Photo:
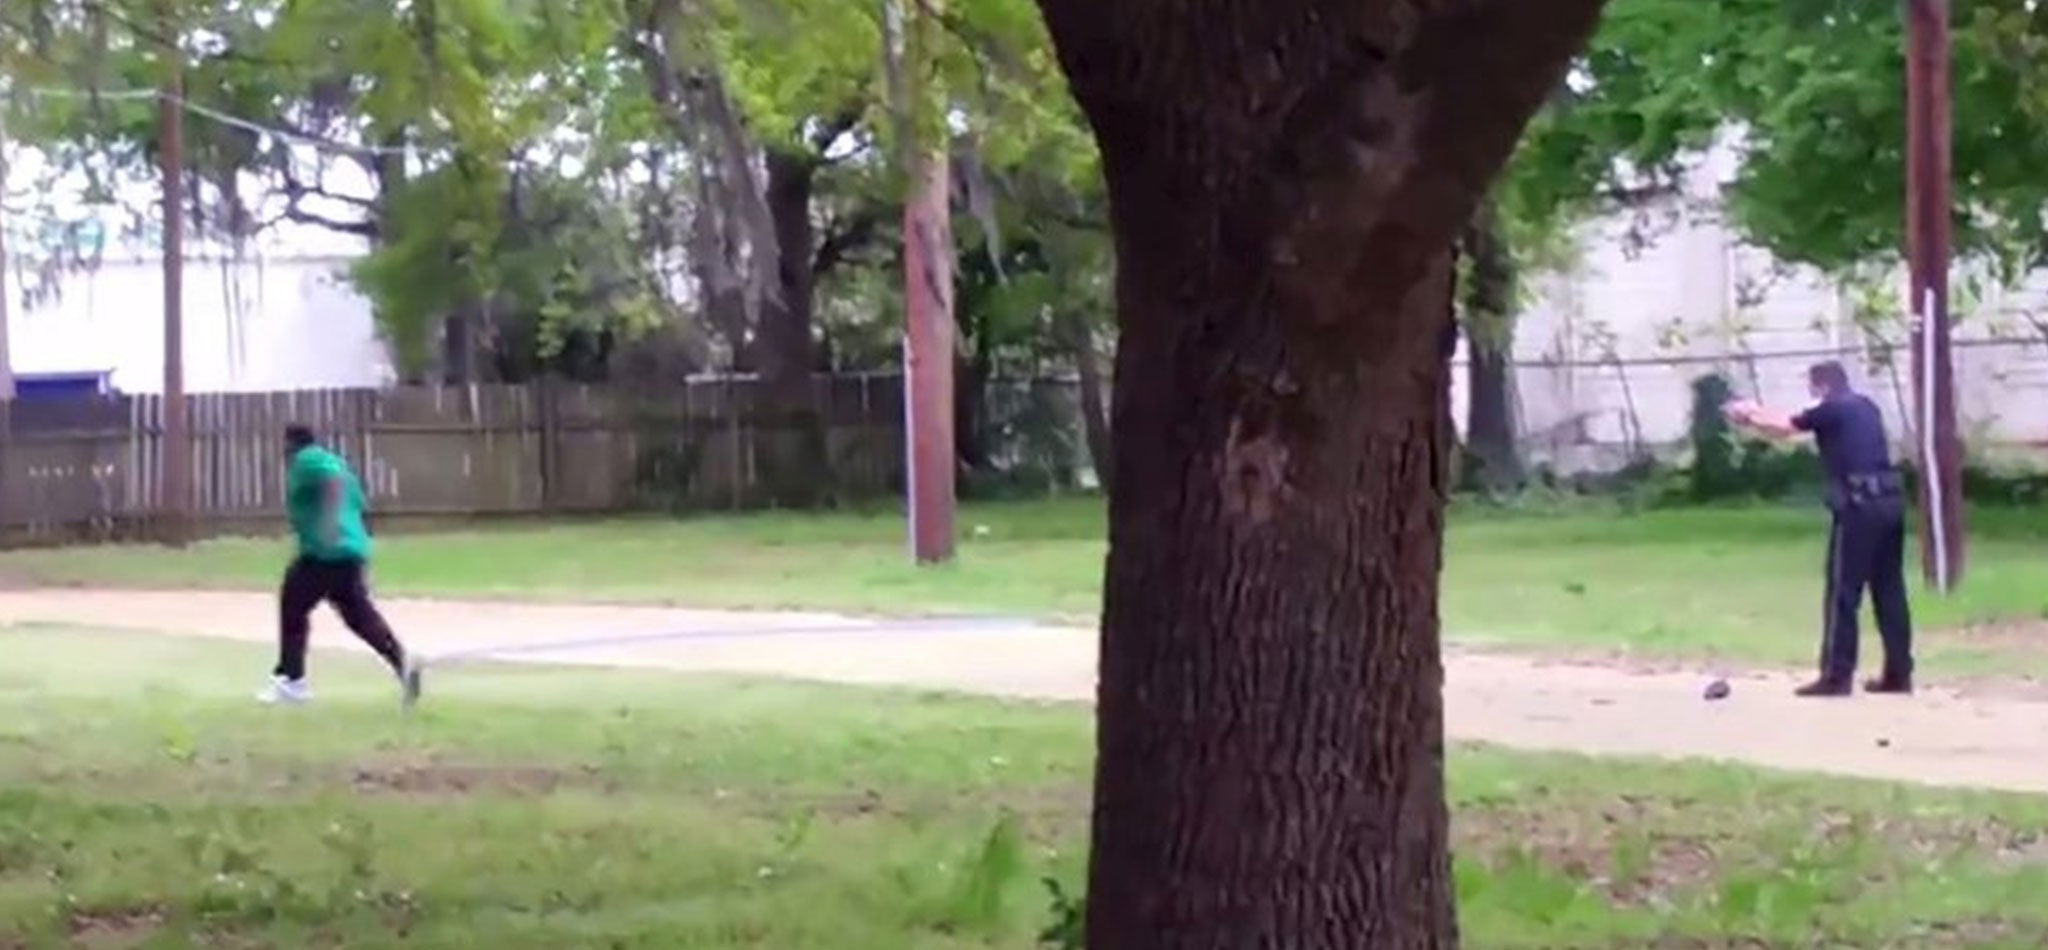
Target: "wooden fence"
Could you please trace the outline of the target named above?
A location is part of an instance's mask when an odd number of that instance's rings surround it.
[[[196,517],[200,533],[276,518],[282,508],[283,428],[294,421],[311,426],[358,467],[377,513],[396,517],[600,513],[637,510],[738,509],[755,503],[760,485],[757,446],[777,429],[775,420],[756,410],[757,384],[747,378],[718,378],[654,389],[549,384],[197,395],[187,397]],[[0,406],[0,540],[16,544],[126,537],[142,532],[163,509],[161,396],[118,396]],[[826,435],[826,470],[817,474],[829,494],[847,500],[880,496],[901,486],[903,415],[900,376],[819,377],[813,398]]]

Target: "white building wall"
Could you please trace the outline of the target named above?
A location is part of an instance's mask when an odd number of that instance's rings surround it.
[[[1583,230],[1580,259],[1568,272],[1539,279],[1516,332],[1520,426],[1532,455],[1567,468],[1614,465],[1636,441],[1656,448],[1680,443],[1688,430],[1692,379],[1718,369],[1741,391],[1784,406],[1806,403],[1804,370],[1833,349],[1887,412],[1894,437],[1902,440],[1912,378],[1902,351],[1896,368],[1866,359],[1864,338],[1844,293],[1811,269],[1780,267],[1767,253],[1743,245],[1707,204],[1707,211],[1667,212],[1653,242],[1640,248],[1623,239],[1629,222],[1619,218],[1595,222]],[[2048,277],[2040,274],[2019,289],[1969,301],[1958,293],[1957,360],[1961,422],[1974,449],[2048,446]],[[1462,423],[1466,390],[1462,370],[1455,378],[1453,399]]]
[[[345,280],[346,257],[190,261],[184,273],[184,345],[186,385],[189,392],[265,391],[387,385],[394,377],[387,350],[377,337],[368,301],[352,289]],[[66,275],[56,296],[31,309],[10,308],[11,359],[18,373],[111,371],[113,386],[127,393],[162,391],[162,272],[157,260],[129,259]]]

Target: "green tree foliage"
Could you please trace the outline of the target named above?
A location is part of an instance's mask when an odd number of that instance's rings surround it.
[[[380,327],[411,374],[429,369],[453,318],[483,340],[531,341],[536,351],[497,363],[536,366],[585,335],[621,339],[665,321],[713,322],[709,297],[689,270],[718,255],[775,268],[772,230],[744,220],[766,184],[758,175],[723,193],[705,183],[772,152],[803,156],[814,179],[809,218],[818,231],[813,266],[839,297],[888,286],[900,188],[887,102],[884,5],[821,0],[605,0],[568,4],[529,0],[172,0],[24,0],[0,10],[0,80],[9,90],[53,86],[82,95],[7,96],[10,129],[49,158],[50,175],[85,181],[100,200],[154,192],[158,114],[153,99],[114,93],[155,88],[167,69],[166,41],[176,39],[190,106],[186,154],[194,234],[236,245],[277,224],[319,227],[363,238],[370,252],[351,272],[375,305]],[[964,251],[999,260],[1012,242],[1084,247],[1101,220],[1042,222],[1030,212],[1049,192],[1071,203],[1097,179],[1093,143],[1081,127],[1029,0],[958,0],[933,31],[928,66],[945,107],[933,112],[954,144]],[[1022,339],[1051,312],[1023,301],[1100,290],[1096,278],[1070,280],[1064,263],[1049,277],[998,273],[987,300],[989,324],[1005,339]],[[716,87],[730,107],[730,123],[693,102],[663,97],[668,92]],[[149,240],[158,211],[147,199],[126,210],[133,237]],[[650,73],[638,55],[654,47],[667,68]],[[1057,312],[1097,314],[1100,306],[1066,301]],[[836,320],[852,309],[836,298],[821,311]],[[882,298],[862,319],[898,313]],[[272,134],[206,117],[238,116]],[[732,326],[735,355],[753,330]],[[703,236],[722,227],[730,239],[706,245]],[[1045,353],[1062,353],[1065,341],[1047,336]]]
[[[1646,79],[1637,106],[1641,126],[1688,138],[1719,128],[1739,133],[1744,163],[1727,198],[1743,233],[1781,258],[1837,273],[1896,261],[1904,240],[1904,29],[1899,5],[1838,0],[1615,0],[1603,38]],[[1953,155],[1956,239],[1960,254],[1999,265],[2002,276],[2013,277],[2044,262],[2048,243],[2042,211],[2048,196],[2048,98],[2048,10],[2032,0],[1958,0],[1953,5]]]
[[[433,323],[445,314],[472,311],[489,365],[477,368],[484,376],[517,381],[550,369],[570,378],[602,379],[605,359],[613,345],[654,330],[665,314],[635,240],[628,209],[576,180],[542,170],[515,175],[503,196],[476,193],[477,182],[452,166],[406,183],[393,206],[391,226],[402,238],[363,258],[353,271],[359,287],[382,304],[387,329],[406,365],[423,366],[434,356],[425,349]],[[457,215],[499,197],[503,200],[494,228],[472,233]]]

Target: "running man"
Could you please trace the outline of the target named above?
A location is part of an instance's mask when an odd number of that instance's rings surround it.
[[[1866,692],[1909,694],[1913,688],[1912,630],[1903,567],[1905,499],[1901,477],[1891,464],[1881,411],[1873,401],[1852,389],[1842,364],[1830,361],[1816,364],[1808,370],[1809,389],[1816,403],[1796,415],[1785,415],[1749,401],[1732,401],[1725,410],[1729,420],[1765,435],[1782,439],[1812,433],[1827,476],[1827,503],[1832,514],[1819,679],[1797,690],[1799,695],[1813,697],[1845,696],[1852,692],[1858,653],[1858,616],[1865,588],[1869,588],[1886,653],[1882,675],[1865,684]]]
[[[289,459],[286,493],[287,513],[297,544],[296,557],[286,572],[280,593],[279,658],[270,684],[258,697],[268,704],[297,704],[311,699],[305,670],[312,610],[324,601],[332,605],[346,625],[389,665],[400,681],[403,703],[409,708],[420,695],[420,671],[371,600],[365,576],[373,544],[365,521],[365,497],[359,480],[341,457],[322,446],[308,427],[295,425],[286,428],[285,441]]]

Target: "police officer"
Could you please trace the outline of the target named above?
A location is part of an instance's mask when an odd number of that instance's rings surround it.
[[[1827,587],[1819,679],[1797,690],[1799,696],[1829,697],[1850,695],[1858,653],[1858,615],[1864,589],[1869,588],[1885,650],[1883,674],[1864,685],[1867,692],[1904,694],[1912,692],[1911,624],[1903,568],[1905,501],[1901,477],[1891,463],[1881,411],[1873,401],[1851,388],[1846,372],[1837,361],[1814,364],[1807,373],[1814,404],[1790,416],[1743,399],[1729,403],[1725,413],[1732,422],[1773,438],[1813,435],[1827,478],[1827,503],[1832,515],[1826,582]]]

